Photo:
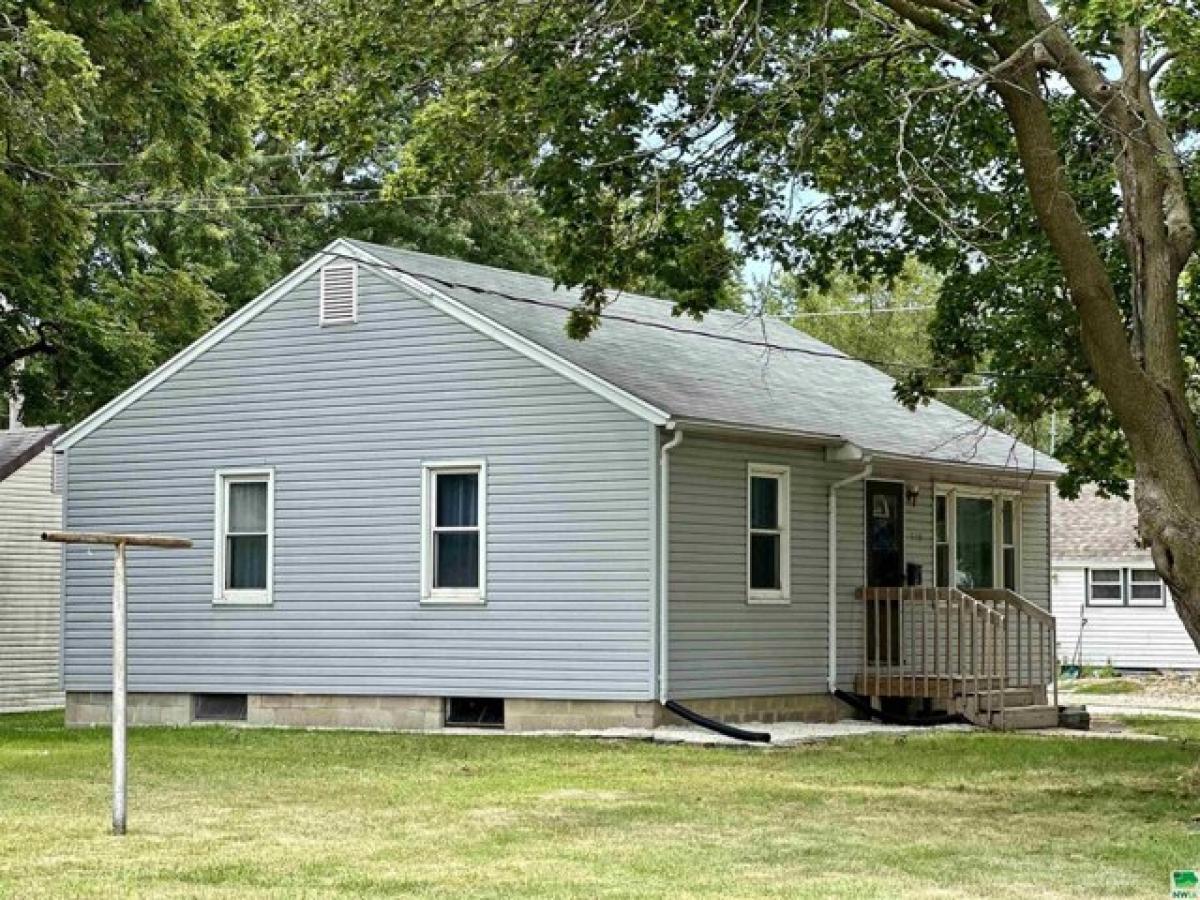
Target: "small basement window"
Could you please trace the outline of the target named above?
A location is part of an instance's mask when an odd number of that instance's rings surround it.
[[[192,717],[193,721],[247,721],[247,694],[226,694],[222,693],[214,694],[193,694],[193,702]]]
[[[448,697],[445,701],[445,725],[456,727],[500,728],[504,727],[504,700],[496,698],[458,697]]]

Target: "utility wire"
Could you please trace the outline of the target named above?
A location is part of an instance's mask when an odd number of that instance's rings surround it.
[[[298,208],[323,202],[344,203],[393,203],[450,199],[460,195],[454,193],[438,192],[397,196],[382,196],[380,187],[303,193],[216,195],[164,198],[141,198],[134,200],[97,200],[78,204],[79,208],[98,213],[147,214],[169,212],[229,212],[253,209],[275,209]],[[531,188],[474,190],[473,196],[517,196],[529,193]]]
[[[932,311],[937,307],[933,305],[911,305],[896,307],[852,308],[816,311],[802,311],[789,314],[781,314],[773,317],[786,322],[798,318],[814,318],[853,315],[865,316],[912,312]]]
[[[841,351],[785,345],[769,341],[683,328],[666,323],[602,311],[598,314],[601,319],[660,330],[692,337],[714,340],[783,353],[794,353],[812,357],[864,363],[879,368],[894,368],[956,376],[1065,382],[1061,377],[1026,373],[1001,373],[988,371],[954,372],[946,367],[923,365],[893,360],[883,360],[849,355]],[[371,268],[398,273],[422,281],[431,281],[448,288],[470,291],[478,294],[502,297],[513,302],[568,312],[570,308],[559,303],[509,293],[408,270],[400,266],[379,261],[369,261],[353,255],[326,251],[325,256],[350,261]]]

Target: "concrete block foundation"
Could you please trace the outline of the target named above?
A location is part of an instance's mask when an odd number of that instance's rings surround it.
[[[443,697],[407,696],[295,694],[247,694],[246,726],[365,729],[393,731],[436,731],[444,729],[445,705]],[[589,700],[509,698],[505,700],[505,731],[590,731],[614,728],[650,729],[663,724],[685,724],[654,701]],[[704,715],[727,723],[830,722],[850,716],[850,709],[826,694],[792,694],[750,697],[679,699],[684,705]],[[128,708],[130,725],[186,725],[194,723],[192,693],[130,693]],[[66,724],[70,726],[107,725],[111,720],[109,692],[66,692]]]

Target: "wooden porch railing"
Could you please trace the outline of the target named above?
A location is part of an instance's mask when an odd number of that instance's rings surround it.
[[[972,697],[976,712],[1003,728],[1008,697],[1006,691],[1013,688],[1044,692],[1048,683],[1054,683],[1054,703],[1058,703],[1053,617],[1018,595],[1006,590],[964,591],[953,587],[860,588],[857,594],[863,602],[864,636],[860,688],[869,695],[941,698],[965,704]]]
[[[1047,689],[1051,691],[1053,705],[1058,706],[1058,673],[1056,623],[1052,614],[1011,590],[997,589],[970,589],[966,592],[978,600],[1004,612],[1009,633],[1015,644],[1016,672],[1006,673],[1013,686]]]

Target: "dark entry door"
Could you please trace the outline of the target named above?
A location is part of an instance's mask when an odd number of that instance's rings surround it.
[[[879,481],[868,481],[866,487],[867,547],[867,567],[868,587],[899,587],[905,584],[904,545],[904,486],[902,482]]]

